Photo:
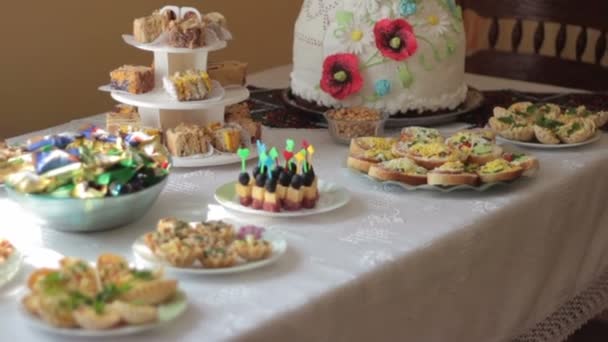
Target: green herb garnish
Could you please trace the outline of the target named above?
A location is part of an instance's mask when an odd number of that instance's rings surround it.
[[[563,123],[559,122],[560,121],[553,120],[543,116],[537,120],[536,124],[541,127],[553,130],[563,126]]]
[[[565,114],[568,115],[576,115],[577,113],[577,108],[573,107],[570,107],[566,109]]]
[[[131,272],[133,273],[132,274],[136,279],[149,281],[155,279],[154,274],[150,271],[141,271],[135,270]]]
[[[509,124],[514,125],[516,123],[513,117],[507,116],[509,117],[502,117],[498,118],[499,121],[505,123],[505,124]]]
[[[539,107],[538,106],[533,104],[533,105],[528,106],[528,108],[526,110],[527,114],[532,114],[536,113],[539,109]]]
[[[583,128],[581,124],[577,122],[575,122],[567,132],[568,137],[569,136],[582,129]]]

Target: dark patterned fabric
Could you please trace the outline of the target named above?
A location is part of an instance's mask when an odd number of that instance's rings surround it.
[[[484,91],[485,100],[483,106],[479,109],[462,117],[462,121],[484,127],[491,116],[494,107],[499,106],[507,107],[514,102],[527,101],[538,103],[550,102],[558,104],[564,107],[572,107],[583,105],[594,111],[608,110],[608,93],[574,94],[555,94],[525,93],[512,90],[499,90],[497,91]],[[256,88],[251,88],[251,97],[248,103],[252,111],[252,117],[266,126],[276,128],[325,128],[326,124],[321,116],[306,113],[285,104],[283,97],[284,89],[271,90]],[[608,131],[608,126],[603,128]]]

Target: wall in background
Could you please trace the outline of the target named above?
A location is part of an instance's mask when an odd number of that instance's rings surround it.
[[[248,62],[252,71],[290,63],[294,23],[301,6],[302,0],[259,0],[255,1],[235,0],[174,1],[160,0],[113,0],[93,1],[71,0],[49,1],[19,0],[3,3],[3,18],[0,22],[0,30],[3,34],[3,47],[0,56],[0,101],[0,139],[66,122],[73,119],[103,112],[112,107],[114,103],[107,94],[97,91],[97,87],[108,82],[110,70],[123,64],[152,64],[152,54],[132,48],[122,42],[121,34],[132,31],[132,19],[146,15],[168,3],[196,7],[205,12],[216,11],[222,12],[227,18],[231,29],[236,38],[227,49],[210,55],[212,60],[236,59]]]

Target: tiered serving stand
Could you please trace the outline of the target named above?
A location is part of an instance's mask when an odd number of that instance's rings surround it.
[[[163,78],[178,72],[193,69],[206,71],[208,66],[208,56],[210,52],[221,50],[227,47],[227,41],[218,40],[212,44],[204,47],[195,49],[170,47],[163,41],[144,44],[137,42],[132,35],[123,35],[123,40],[128,44],[136,48],[154,53],[155,87],[153,91],[143,94],[136,95],[101,87],[101,90],[110,91],[113,99],[121,103],[137,107],[144,126],[163,130],[176,127],[181,123],[204,125],[214,122],[224,122],[225,107],[248,100],[250,94],[249,90],[242,86],[223,88],[218,83],[214,82],[215,88],[208,99],[200,101],[180,102],[170,97],[163,87]],[[241,159],[235,154],[218,154],[208,156],[197,156],[182,158],[173,158],[174,167],[205,167],[237,163]],[[194,11],[190,8],[182,8],[182,13],[184,10]],[[163,9],[175,10],[175,6]],[[257,156],[251,155],[252,160]]]

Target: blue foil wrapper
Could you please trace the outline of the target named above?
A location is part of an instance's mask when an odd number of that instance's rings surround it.
[[[118,137],[113,135],[112,135],[106,131],[93,126],[86,129],[81,132],[84,136],[86,138],[90,140],[97,140],[102,142],[115,143],[118,141]]]
[[[132,146],[136,147],[143,143],[148,143],[154,140],[155,139],[154,137],[142,132],[135,132],[128,134],[125,138],[125,142]]]
[[[53,147],[63,149],[80,137],[81,135],[74,133],[65,133],[56,135],[44,137],[44,138],[38,141],[31,143],[26,149],[31,152],[40,150],[46,147]]]
[[[60,150],[54,150],[47,152],[38,152],[34,153],[34,162],[35,170],[37,174],[42,174],[74,163],[79,162],[78,158],[64,151]]]

